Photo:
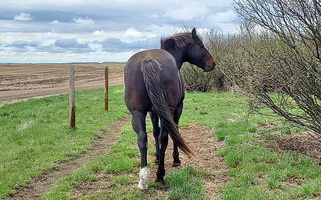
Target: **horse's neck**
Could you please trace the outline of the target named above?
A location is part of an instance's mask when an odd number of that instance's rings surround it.
[[[187,61],[187,54],[186,49],[164,49],[167,51],[175,58],[177,66],[180,71],[181,68],[183,63]]]

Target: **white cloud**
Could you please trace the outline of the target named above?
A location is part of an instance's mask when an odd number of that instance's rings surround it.
[[[94,35],[95,35],[99,36],[104,34],[106,32],[102,30],[96,30],[91,33]]]
[[[72,33],[50,32],[34,32],[30,33],[16,32],[0,32],[0,36],[2,44],[10,44],[18,40],[30,41],[34,41],[35,40],[39,42],[43,46],[49,46],[53,44],[58,40],[69,40],[76,39],[78,43],[87,44],[91,44],[97,42],[101,42],[109,38],[118,39],[122,42],[129,43],[137,42],[138,41],[142,41],[161,36],[161,33],[158,33],[150,31],[139,31],[134,28],[128,28],[127,30],[121,31],[111,31],[97,30],[90,33]]]
[[[81,24],[89,25],[91,24],[95,24],[95,23],[91,18],[87,17],[86,18],[76,17],[77,18],[73,18],[72,20],[74,23]]]
[[[23,12],[19,14],[14,16],[13,20],[16,21],[29,21],[33,19],[34,18],[30,15],[32,14],[27,13],[23,13]]]
[[[122,31],[112,31],[96,30],[89,34],[82,35],[80,41],[86,41],[90,40],[91,41],[93,40],[102,41],[109,38],[118,38],[120,41],[129,43],[138,41],[139,40],[145,40],[149,38],[158,37],[156,36],[161,36],[162,33],[157,31],[152,31],[149,29],[140,31],[132,27],[126,30]]]
[[[136,29],[132,27],[131,27],[127,29],[125,33],[126,36],[131,37],[140,37],[141,35],[141,33]]]
[[[197,34],[201,35],[205,35],[211,32],[211,29],[207,28],[198,28],[197,30]]]
[[[198,19],[202,19],[207,15],[209,11],[207,7],[205,5],[198,1],[193,1],[191,2],[187,2],[182,4],[182,7],[178,8],[171,9],[167,9],[164,15],[165,17],[169,17],[176,20],[187,20]]]
[[[145,31],[149,32],[156,33],[160,36],[162,37],[167,36],[174,34],[178,32],[182,32],[183,31],[182,27],[178,26],[180,27],[175,26],[165,25],[160,26],[155,24],[152,24],[148,26],[145,29]]]
[[[126,42],[134,42],[140,40],[146,40],[144,39],[155,37],[159,35],[159,33],[152,32],[148,31],[140,31],[134,28],[135,27],[131,27],[126,30],[126,31],[121,33],[117,36],[115,36],[121,40],[121,41]]]
[[[59,24],[59,21],[58,20],[54,20],[49,23],[50,24],[55,25]]]
[[[238,18],[237,14],[231,9],[229,9],[224,12],[219,12],[211,15],[207,17],[206,22],[211,26],[219,29],[226,33],[230,33],[237,32],[237,28],[239,25]]]
[[[237,16],[232,9],[231,0],[178,0],[174,1],[168,0],[121,0],[117,1],[107,0],[103,1],[99,0],[76,0],[62,1],[58,3],[54,0],[30,0],[26,1],[16,0],[1,0],[2,4],[0,8],[0,35],[1,41],[0,48],[0,62],[10,59],[19,62],[24,59],[29,62],[59,60],[68,62],[72,59],[97,61],[97,54],[102,55],[102,60],[116,61],[123,60],[135,50],[152,47],[159,46],[159,37],[168,36],[183,30],[183,26],[189,27],[195,26],[199,34],[205,33],[212,29],[220,29],[227,33],[236,29],[238,24]],[[67,48],[61,47],[55,53],[51,53],[50,47],[70,41],[75,43],[74,52],[80,47],[82,51],[62,56],[61,52],[65,52]],[[22,42],[18,43],[17,40],[26,41],[26,48],[18,48],[20,46],[24,47]],[[18,53],[17,49],[21,49],[29,52]],[[31,46],[32,42],[39,45],[35,47]],[[118,49],[123,52],[114,52]]]
[[[149,18],[156,19],[157,19],[161,17],[157,14],[153,14],[149,16]]]
[[[214,24],[229,23],[235,21],[237,18],[237,14],[231,9],[228,10],[224,12],[220,12],[210,15],[207,19],[209,23]]]
[[[29,63],[29,62],[33,63],[52,62],[56,63],[58,62],[62,63],[73,62],[98,62],[115,61],[124,62],[128,60],[130,56],[131,56],[135,53],[134,51],[122,52],[100,52],[78,53],[60,53],[38,52],[25,52],[21,53],[9,51],[4,52],[0,53],[0,59],[2,63],[12,62],[25,63]],[[19,60],[16,58],[19,57]]]

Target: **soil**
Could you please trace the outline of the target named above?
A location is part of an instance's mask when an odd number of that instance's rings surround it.
[[[123,84],[123,70],[126,63],[104,63],[100,64],[96,63],[79,63],[75,64],[0,64],[0,105],[4,103],[15,101],[19,101],[33,97],[40,97],[50,95],[68,93],[69,91],[69,66],[75,66],[76,90],[90,89],[95,88],[100,88],[104,87],[105,81],[105,67],[109,66],[109,85]]]
[[[284,134],[276,134],[276,139],[279,149],[287,151],[289,150],[292,151],[302,154],[306,155],[315,159],[321,166],[321,138],[320,134],[318,134],[310,132],[296,132],[298,133]]]

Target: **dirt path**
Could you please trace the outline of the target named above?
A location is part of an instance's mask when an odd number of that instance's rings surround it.
[[[101,136],[94,141],[90,149],[82,154],[78,157],[74,159],[61,163],[56,171],[52,171],[44,173],[41,175],[34,178],[27,187],[21,187],[15,188],[16,193],[6,199],[11,200],[19,200],[34,199],[38,199],[58,180],[64,176],[70,174],[77,169],[84,165],[85,165],[98,156],[100,156],[106,153],[107,149],[111,147],[117,140],[124,125],[129,122],[130,118],[126,117],[118,121],[112,125],[108,127],[108,131],[102,132]]]
[[[184,137],[188,141],[196,156],[193,158],[189,159],[185,154],[181,153],[182,161],[184,166],[192,166],[192,167],[205,170],[209,175],[204,181],[205,189],[208,199],[215,200],[221,199],[219,190],[227,183],[229,179],[226,174],[228,169],[225,164],[223,158],[217,155],[216,156],[217,152],[225,148],[225,144],[223,141],[219,142],[217,141],[213,131],[201,126],[191,126],[187,127],[182,127],[181,131]],[[168,154],[168,161],[172,162],[171,154]],[[172,152],[172,147],[171,145],[169,152]]]
[[[229,180],[226,174],[227,168],[222,157],[216,155],[217,152],[225,147],[225,143],[217,141],[211,130],[201,126],[190,126],[186,127],[181,127],[180,131],[184,138],[192,149],[196,156],[192,158],[188,158],[185,154],[180,151],[180,158],[182,163],[182,167],[188,166],[192,166],[193,168],[205,170],[208,174],[208,178],[204,179],[204,184],[207,198],[211,200],[217,200],[221,199],[220,194],[220,190],[225,184]],[[178,169],[171,166],[173,161],[172,157],[173,147],[172,142],[170,142],[166,154],[166,167],[167,173],[171,171]],[[154,180],[156,179],[156,168],[150,169],[151,173],[151,179]],[[154,139],[150,137],[150,141],[154,141]],[[148,158],[154,160],[154,157]]]
[[[182,163],[182,167],[189,166],[199,169],[205,170],[208,174],[204,181],[204,184],[207,198],[211,200],[217,200],[221,199],[219,190],[225,185],[225,183],[229,180],[226,174],[227,168],[224,163],[223,159],[215,154],[218,151],[224,148],[224,142],[217,142],[211,131],[201,126],[195,126],[191,127],[182,127],[181,131],[186,141],[190,141],[189,144],[196,156],[194,158],[190,159],[181,152],[180,156]],[[84,196],[108,189],[108,188],[113,186],[112,179],[120,174],[106,174],[102,173],[97,181],[84,183],[79,187],[74,189],[71,193],[72,199],[78,199]],[[172,142],[170,142],[166,153],[166,170],[168,173],[179,168],[172,167],[172,148],[173,150]],[[161,190],[154,190],[150,192],[152,196],[168,196],[168,189],[163,189]],[[156,172],[157,168],[155,167],[150,168],[150,180],[152,181],[156,179]],[[138,180],[138,174],[134,173],[123,174]],[[137,188],[137,182],[133,183],[122,187],[128,187]],[[154,144],[154,139],[151,133],[149,133],[149,142]],[[149,155],[148,160],[152,161],[156,160],[154,156]]]

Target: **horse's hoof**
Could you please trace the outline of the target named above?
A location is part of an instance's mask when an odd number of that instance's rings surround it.
[[[147,190],[148,189],[148,185],[146,184],[139,183],[138,186],[139,189],[143,190]]]
[[[159,179],[161,178],[157,178],[155,181],[155,182],[163,184],[165,184],[165,182],[163,178]]]
[[[181,162],[173,162],[172,167],[177,167],[181,166]]]
[[[147,167],[148,166],[141,168],[139,175],[140,179],[139,181],[138,188],[142,190],[147,190],[148,188],[148,181],[149,171]]]

